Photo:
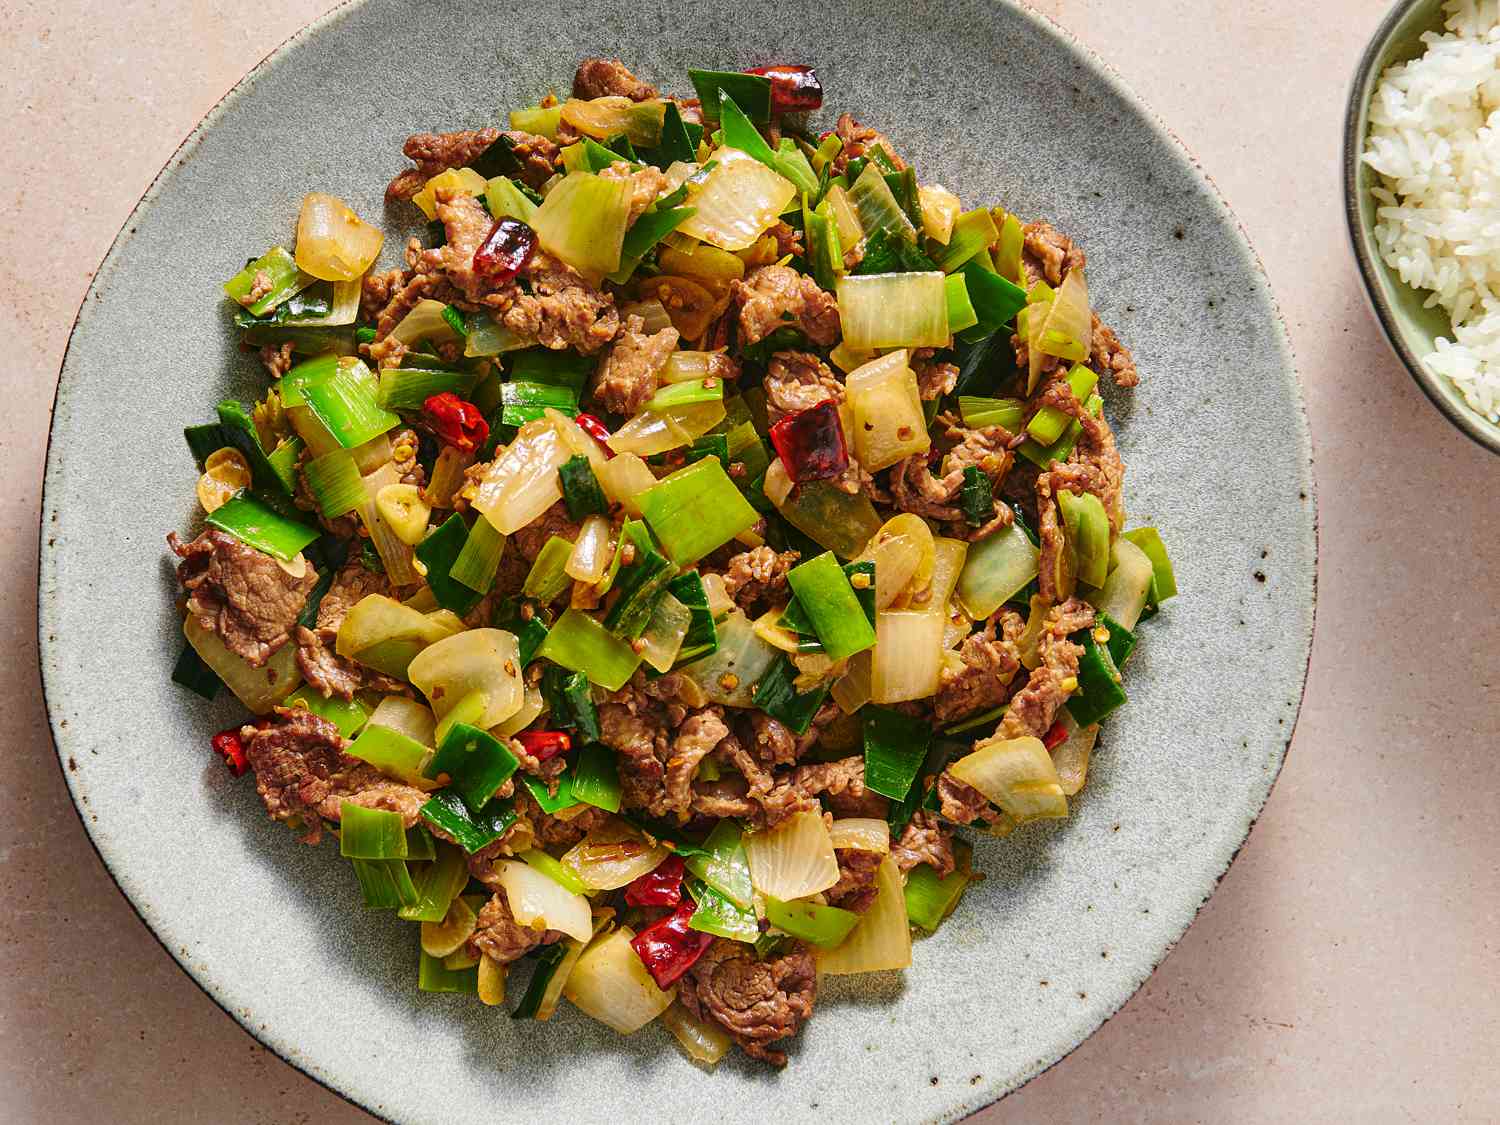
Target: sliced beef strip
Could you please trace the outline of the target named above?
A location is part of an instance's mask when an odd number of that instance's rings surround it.
[[[693,798],[692,784],[699,765],[730,733],[721,708],[707,707],[688,716],[677,729],[665,767],[665,794],[663,802],[666,809],[676,814],[679,821],[685,822],[690,818]]]
[[[936,786],[941,816],[956,824],[969,824],[978,819],[993,823],[1001,818],[1002,814],[977,790],[946,770],[939,775]]]
[[[952,845],[953,834],[934,813],[924,809],[917,809],[899,837],[892,845],[890,854],[903,874],[920,864],[926,864],[933,868],[940,877],[946,877],[954,868],[955,860]]]
[[[1072,598],[1052,608],[1045,619],[1038,643],[1039,665],[1031,673],[1025,686],[1015,693],[997,732],[997,736],[1008,739],[1029,736],[1043,738],[1054,722],[1059,708],[1077,686],[1077,675],[1083,648],[1069,639],[1070,635],[1091,625],[1094,620],[1094,609],[1080,599]]]
[[[839,868],[839,881],[825,893],[830,905],[857,913],[864,913],[873,905],[878,895],[875,878],[882,856],[878,853],[859,849],[837,848],[835,852]]]
[[[558,146],[547,138],[517,130],[503,131],[493,126],[480,129],[437,133],[422,133],[410,136],[403,146],[403,153],[417,165],[399,173],[386,188],[387,201],[408,200],[420,192],[429,179],[448,169],[469,165],[503,135],[511,142],[513,154],[521,165],[520,178],[534,188],[541,186],[555,171]]]
[[[1000,706],[1010,697],[1011,686],[1022,666],[1016,644],[1026,624],[1015,611],[1003,607],[985,625],[983,629],[966,637],[958,652],[964,666],[958,671],[944,671],[934,703],[934,716],[941,725]],[[998,624],[1000,636],[995,636]]]
[[[1067,236],[1058,231],[1046,221],[1034,221],[1024,225],[1022,263],[1027,276],[1027,288],[1042,279],[1054,288],[1061,285],[1068,272],[1073,268],[1083,269],[1086,265],[1086,257],[1083,251]]]
[[[562,935],[557,931],[541,931],[522,925],[515,920],[503,890],[496,890],[478,914],[476,929],[466,943],[471,956],[484,955],[503,965],[513,962],[540,945],[555,943]]]
[[[388,694],[410,694],[410,688],[404,683],[338,656],[335,651],[338,632],[349,610],[365,597],[374,594],[392,596],[396,593],[383,572],[371,571],[357,558],[345,563],[320,601],[314,629],[299,627],[296,631],[298,665],[308,683],[325,696],[349,699],[360,690],[373,690]]]
[[[1097,313],[1092,313],[1092,324],[1090,366],[1101,375],[1109,375],[1118,387],[1133,387],[1139,385],[1139,373],[1130,350],[1121,341],[1113,329],[1100,321]]]
[[[739,308],[740,344],[747,345],[757,343],[779,327],[799,328],[814,346],[831,346],[838,339],[840,328],[838,305],[833,295],[821,289],[813,279],[788,267],[773,264],[756,268],[745,280],[732,282],[732,291]]]
[[[571,267],[539,250],[523,272],[531,289],[530,293],[520,292],[495,306],[505,305],[501,318],[506,327],[523,339],[532,340],[552,350],[573,348],[586,355],[593,355],[614,338],[621,326],[613,297],[590,283]]]
[[[415,269],[422,274],[443,273],[451,284],[472,301],[477,301],[496,287],[474,271],[473,264],[474,257],[495,223],[489,213],[474,197],[452,189],[440,188],[435,195],[435,207],[438,220],[442,222],[446,233],[444,245],[423,251],[415,264]]]
[[[761,961],[749,945],[717,938],[683,978],[677,995],[695,1017],[714,1021],[727,1030],[746,1054],[782,1067],[786,1062],[785,1053],[769,1045],[794,1035],[813,1012],[816,993],[816,967],[808,947],[797,942],[781,955]]]
[[[766,608],[766,603],[783,595],[787,589],[787,573],[801,557],[797,551],[778,552],[763,545],[730,557],[723,574],[726,591],[737,604],[753,615],[754,611]]]
[[[575,74],[572,87],[574,97],[587,100],[609,96],[622,96],[637,102],[649,100],[659,96],[657,89],[635,77],[619,59],[587,58],[581,62]]]
[[[667,187],[667,179],[663,172],[649,165],[634,171],[627,161],[617,161],[598,173],[601,179],[621,181],[630,185],[630,206],[627,225],[632,225]]]
[[[857,755],[830,762],[811,763],[798,766],[760,799],[768,824],[774,825],[796,813],[816,809],[818,795],[850,793],[855,798],[865,795],[863,755]]]
[[[319,577],[315,569],[307,563],[301,577],[294,577],[278,560],[215,528],[210,528],[185,545],[175,533],[168,535],[168,544],[181,561],[176,574],[187,594],[187,610],[203,627],[216,633],[230,651],[246,660],[252,667],[260,667],[290,639],[291,631]]]
[[[608,411],[631,417],[641,410],[657,390],[659,378],[680,338],[678,331],[670,326],[652,334],[643,333],[644,319],[632,314],[626,318],[624,326],[598,367],[591,393],[600,400]]]
[[[952,363],[935,361],[932,348],[920,348],[912,354],[911,366],[916,376],[920,398],[925,401],[937,399],[954,390],[960,369]]]
[[[848,113],[844,113],[837,119],[835,131],[842,142],[842,148],[833,161],[833,173],[837,175],[845,172],[850,161],[865,155],[874,144],[882,143],[900,171],[906,165],[877,130],[859,123]]]
[[[826,401],[845,402],[845,385],[827,365],[811,352],[786,351],[773,354],[763,384],[769,422],[774,423],[786,415],[799,413]]]

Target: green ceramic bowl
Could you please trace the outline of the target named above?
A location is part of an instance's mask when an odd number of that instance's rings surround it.
[[[1347,109],[1343,161],[1345,208],[1352,244],[1372,307],[1390,342],[1424,393],[1462,432],[1492,452],[1500,453],[1500,428],[1469,407],[1450,381],[1429,371],[1419,358],[1432,351],[1433,338],[1449,334],[1448,318],[1441,308],[1423,308],[1426,292],[1409,288],[1379,257],[1372,231],[1375,221],[1375,204],[1369,190],[1376,175],[1360,159],[1367,130],[1370,100],[1381,75],[1389,65],[1419,56],[1424,48],[1419,38],[1426,32],[1442,29],[1441,0],[1400,0],[1381,23],[1357,66]]]

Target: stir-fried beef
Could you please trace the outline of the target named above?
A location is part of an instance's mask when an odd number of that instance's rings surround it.
[[[291,631],[318,577],[316,570],[303,559],[301,572],[215,528],[210,528],[185,545],[175,533],[168,535],[168,544],[181,561],[176,574],[187,595],[187,610],[201,626],[217,634],[229,650],[247,661],[252,667],[260,667],[289,640]]]
[[[657,390],[659,378],[680,338],[677,329],[668,327],[652,334],[643,333],[644,319],[632,314],[599,365],[591,392],[613,413],[633,415],[641,409]]]
[[[619,59],[587,58],[578,66],[572,85],[573,96],[582,99],[591,99],[609,96],[622,96],[638,102],[648,100],[659,96],[656,88],[636,78]]]
[[[832,370],[814,354],[798,351],[786,351],[773,354],[763,383],[769,421],[773,423],[785,415],[799,413],[827,400],[842,404],[845,398],[845,387]]]
[[[966,637],[960,648],[961,669],[944,671],[935,704],[934,715],[941,725],[1000,706],[1009,698],[1012,684],[1022,664],[1015,644],[1024,629],[1024,622],[1015,611],[1003,607],[981,630]],[[996,637],[997,624],[1001,635]]]
[[[839,868],[839,881],[825,892],[829,905],[862,914],[873,905],[878,895],[875,878],[882,856],[878,853],[854,848],[838,848],[835,852]]]
[[[891,854],[898,868],[904,873],[921,864],[926,864],[934,869],[940,877],[952,873],[955,861],[952,845],[952,832],[931,812],[925,809],[918,809],[904,828],[900,836],[892,843]]]
[[[757,343],[779,328],[789,327],[799,329],[813,345],[828,346],[836,342],[840,326],[838,305],[833,295],[820,288],[813,279],[786,266],[767,265],[750,272],[746,281],[733,283],[732,290],[740,309],[739,318],[740,343],[744,345]]]
[[[812,953],[799,942],[773,958],[758,960],[750,946],[717,938],[681,981],[678,996],[686,1008],[699,1019],[710,1019],[725,1028],[745,1053],[780,1066],[785,1065],[786,1053],[769,1045],[795,1035],[802,1023],[812,1015],[816,993],[816,970]]]

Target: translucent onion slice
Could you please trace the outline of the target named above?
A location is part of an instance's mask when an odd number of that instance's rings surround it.
[[[946,347],[950,337],[944,275],[939,271],[859,275],[844,275],[837,279],[837,293],[845,344],[854,349]]]
[[[653,147],[660,142],[666,102],[658,98],[637,102],[621,95],[609,95],[589,100],[569,99],[561,108],[561,120],[570,125],[579,133],[602,142],[623,134],[635,145]]]
[[[722,400],[669,408],[664,411],[645,410],[631,419],[613,434],[608,444],[615,453],[634,453],[642,457],[654,455],[687,445],[719,424],[727,414]]]
[[[587,941],[593,934],[591,909],[587,897],[568,890],[546,875],[520,861],[504,860],[497,865],[499,881],[513,916],[520,925],[540,930],[549,929],[557,930],[581,941]]]
[[[620,310],[620,317],[622,322],[632,315],[640,316],[644,322],[642,332],[650,336],[672,326],[671,319],[662,303],[657,300],[643,300],[623,304]]]
[[[569,455],[581,455],[589,459],[592,467],[596,472],[608,459],[605,451],[597,440],[582,429],[570,416],[548,406],[544,411],[544,417],[556,430]]]
[[[711,156],[716,165],[698,185],[689,189],[688,204],[696,208],[696,213],[679,226],[679,231],[725,250],[736,251],[746,249],[775,224],[797,194],[793,184],[742,151],[722,147]]]
[[[495,961],[485,953],[481,957],[477,977],[477,988],[479,999],[487,1006],[498,1006],[504,1004],[506,978],[508,974],[508,965]]]
[[[341,199],[322,193],[310,193],[304,199],[298,220],[295,257],[299,268],[319,279],[338,282],[359,279],[380,254],[384,236],[380,228],[363,222]]]
[[[364,651],[384,642],[409,642],[414,653],[448,635],[438,622],[431,621],[425,613],[380,594],[370,594],[358,602],[345,616],[336,638],[335,651],[339,656],[355,659]]]
[[[735,603],[729,595],[722,575],[714,573],[701,575],[709,611],[717,620],[735,609]]]
[[[403,734],[424,746],[435,747],[435,736],[436,719],[431,709],[417,701],[403,696],[392,695],[383,698],[369,718],[368,725],[384,727]]]
[[[876,609],[888,608],[900,598],[906,601],[914,594],[925,591],[930,587],[935,561],[934,538],[929,527],[920,517],[910,513],[901,513],[886,522],[861,552],[856,561],[873,561],[876,565]]]
[[[884,855],[890,852],[890,826],[887,820],[871,818],[843,818],[834,821],[829,831],[830,839],[834,847],[872,852]]]
[[[1113,567],[1100,590],[1088,599],[1099,612],[1107,614],[1128,630],[1134,630],[1142,612],[1149,592],[1153,571],[1150,559],[1137,545],[1124,538],[1117,538],[1113,546]]]
[[[876,874],[877,899],[841,946],[831,951],[817,951],[818,971],[830,975],[843,975],[908,968],[911,963],[911,938],[901,874],[894,861],[887,855],[881,862]]]
[[[496,726],[517,712],[522,705],[523,693],[519,664],[519,644],[514,634],[500,629],[471,629],[453,635],[428,646],[411,661],[408,671],[409,681],[427,696],[439,721],[470,693],[482,693],[486,703],[474,725],[484,728]]]
[[[602,489],[610,500],[623,506],[627,513],[637,518],[641,515],[640,496],[657,483],[657,479],[647,464],[636,453],[620,453],[596,468],[596,476]]]
[[[877,703],[886,704],[926,698],[936,693],[939,687],[943,648],[942,643],[945,615],[940,609],[904,610],[889,609],[877,612],[876,621],[876,644],[873,652],[871,676],[871,699]]]
[[[915,375],[908,365],[906,350],[897,350],[869,362],[850,374],[846,381],[848,402],[853,414],[854,455],[865,468],[872,473],[888,467],[908,456],[927,450],[931,445]]]
[[[865,650],[849,659],[844,675],[833,684],[830,693],[844,714],[852,714],[871,700],[873,650]]]
[[[626,181],[609,179],[585,172],[570,172],[548,192],[534,216],[531,224],[542,247],[579,271],[596,278],[619,269],[621,249],[630,214],[630,186]]]
[[[667,1026],[691,1060],[711,1067],[716,1065],[726,1054],[732,1042],[727,1032],[717,1024],[696,1018],[680,1003],[674,1003],[661,1014],[662,1023]]]
[[[285,644],[261,667],[255,668],[238,655],[230,651],[216,633],[204,627],[190,614],[184,622],[184,634],[196,653],[220,678],[246,708],[256,714],[266,714],[293,692],[302,680],[296,661],[297,645]]]
[[[1063,709],[1058,716],[1068,733],[1068,737],[1050,751],[1057,772],[1060,787],[1064,796],[1073,797],[1084,787],[1091,753],[1099,733],[1099,724],[1095,723],[1081,729],[1067,710]]]
[[[860,241],[864,233],[857,214],[844,188],[835,183],[828,189],[825,198],[829,203],[838,233],[840,246],[846,249],[852,248]]]
[[[641,654],[646,663],[660,672],[668,672],[675,661],[692,623],[692,610],[670,594],[665,594],[657,605],[640,639],[642,643]]]
[[[564,996],[586,1014],[626,1036],[649,1023],[669,1007],[677,990],[663,991],[658,988],[630,943],[635,936],[633,929],[623,926],[592,943],[584,952],[575,966],[564,989]]]
[[[423,299],[414,306],[390,333],[391,337],[405,344],[415,345],[427,339],[435,343],[457,342],[461,337],[444,315],[447,305],[443,302],[431,299]]]
[[[992,739],[979,742],[972,753],[952,763],[949,768],[954,775],[974,788],[1017,821],[1067,817],[1068,807],[1054,763],[1041,741],[1033,736],[1013,739]]]
[[[533,521],[562,496],[557,469],[572,454],[551,422],[544,418],[525,423],[502,455],[491,464],[481,479],[472,506],[484,514],[499,531],[508,535]]]
[[[935,537],[933,569],[926,599],[917,599],[917,605],[938,606],[946,604],[952,596],[967,557],[969,546],[967,542],[944,537]]]
[[[570,556],[564,567],[565,573],[576,581],[592,584],[598,582],[603,575],[613,553],[610,549],[610,519],[601,515],[591,515],[584,520]]]
[[[1016,523],[994,533],[970,547],[956,587],[956,594],[969,616],[978,621],[987,618],[1038,575],[1038,551]]]
[[[475,913],[462,897],[454,897],[444,918],[438,922],[422,922],[420,929],[420,941],[423,951],[432,957],[444,958],[458,951],[467,941],[477,927],[477,918]]]
[[[1055,356],[1076,362],[1087,359],[1090,353],[1092,320],[1087,287],[1082,267],[1070,270],[1055,294],[1040,333],[1038,347],[1042,354]]]
[[[916,231],[910,220],[897,202],[878,165],[872,160],[866,166],[849,190],[848,195],[864,234],[868,236],[882,230],[897,234],[910,241],[916,241]]]
[[[808,811],[794,814],[775,827],[745,836],[745,845],[753,885],[761,894],[788,901],[825,891],[839,880],[839,869],[829,832],[820,813]]]
[[[928,237],[945,246],[949,243],[955,222],[961,210],[961,205],[958,197],[941,185],[923,185],[918,188],[918,196],[924,232]]]
[[[761,638],[743,612],[734,610],[718,626],[718,649],[713,653],[682,668],[681,673],[698,684],[710,701],[730,706],[752,707],[756,688],[760,680],[779,656],[779,651]],[[783,898],[796,896],[776,895]]]
[[[500,738],[507,738],[526,728],[546,710],[546,702],[538,685],[527,684],[524,690],[522,705],[518,711],[501,723],[490,729],[490,733]]]
[[[429,221],[436,220],[436,191],[442,189],[473,197],[484,195],[489,184],[484,176],[470,167],[448,168],[428,180],[423,188],[412,197],[412,202],[418,206]]]
[[[649,843],[642,834],[621,820],[612,819],[592,831],[561,858],[562,864],[573,872],[586,887],[595,890],[611,890],[626,886],[640,876],[651,871],[667,857],[669,851],[662,845]]]
[[[357,319],[361,297],[363,290],[362,277],[350,280],[333,282],[333,293],[329,313],[320,317],[309,316],[285,320],[285,326],[310,326],[335,327],[353,324]]]
[[[698,382],[715,376],[712,366],[714,356],[719,353],[709,351],[677,351],[670,355],[661,376],[662,382],[670,384],[689,382]]]

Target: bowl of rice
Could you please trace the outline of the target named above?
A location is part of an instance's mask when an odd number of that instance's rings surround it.
[[[1346,211],[1353,246],[1374,311],[1397,352],[1428,397],[1459,429],[1488,449],[1500,454],[1500,0],[1403,0],[1385,18],[1359,63],[1348,108],[1344,160]]]

